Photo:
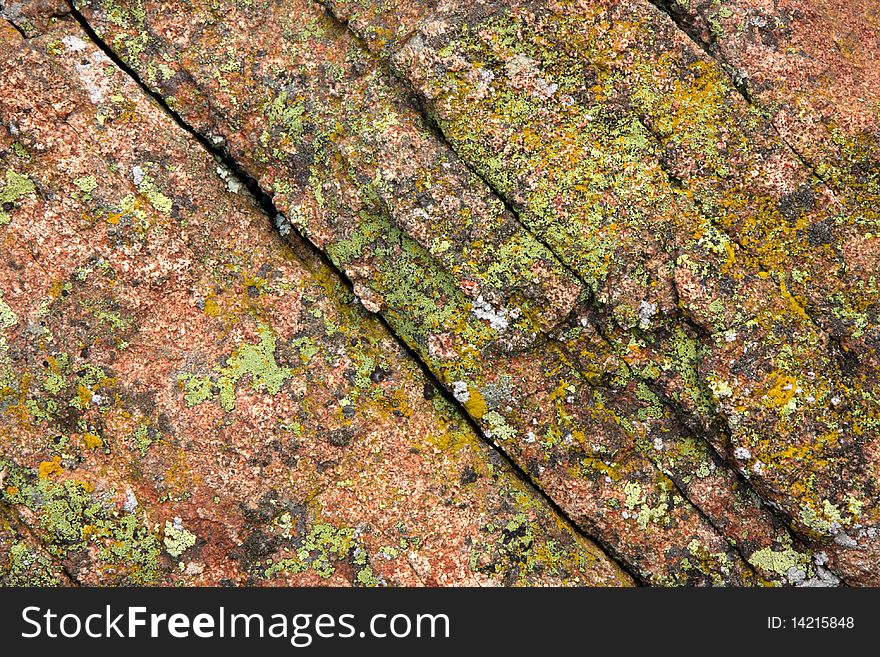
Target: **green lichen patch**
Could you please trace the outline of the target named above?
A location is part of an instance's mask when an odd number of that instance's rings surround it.
[[[36,187],[29,177],[18,173],[12,169],[5,170],[5,183],[0,189],[0,206],[15,202],[28,195],[35,193]],[[0,209],[0,226],[10,223],[10,217],[5,210]]]
[[[159,575],[159,541],[144,519],[135,513],[119,510],[103,496],[95,494],[90,484],[71,480],[58,481],[52,476],[39,477],[32,471],[18,467],[11,463],[0,461],[0,468],[7,471],[6,486],[0,493],[3,503],[25,505],[35,514],[38,532],[50,553],[60,559],[73,555],[88,555],[100,564],[116,569],[119,583],[133,585],[145,585],[155,583]]]
[[[275,356],[277,340],[270,327],[262,324],[258,329],[261,341],[256,344],[241,344],[227,360],[225,365],[215,367],[214,374],[208,377],[185,376],[181,379],[185,392],[186,404],[191,407],[210,400],[217,396],[223,409],[228,412],[235,409],[235,388],[241,380],[247,378],[252,389],[265,391],[271,395],[276,395],[292,374],[289,368],[279,366]]]
[[[368,562],[368,554],[362,543],[357,539],[355,529],[348,527],[337,527],[328,523],[317,523],[312,526],[307,534],[296,542],[295,556],[281,559],[271,564],[263,570],[263,577],[272,578],[280,574],[296,574],[310,570],[326,580],[336,573],[340,563],[351,563],[355,569],[354,584],[364,586],[375,586],[380,584]]]
[[[25,541],[19,541],[9,546],[8,559],[8,564],[0,564],[0,583],[5,586],[46,586],[53,587],[58,586],[63,582],[57,566],[53,564],[46,554],[31,544]]]
[[[163,544],[167,553],[174,558],[178,558],[187,550],[195,545],[197,541],[197,536],[184,527],[180,518],[175,517],[173,522],[169,521],[165,522],[164,529]]]

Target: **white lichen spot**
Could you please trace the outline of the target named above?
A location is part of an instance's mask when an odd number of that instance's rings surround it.
[[[505,310],[497,311],[480,295],[472,304],[472,313],[479,319],[487,321],[494,330],[498,331],[502,331],[508,328],[509,324],[508,315]]]
[[[462,381],[457,381],[452,384],[452,390],[453,396],[459,403],[466,403],[470,398],[469,388],[466,382]]]
[[[79,37],[73,35],[69,35],[62,38],[61,41],[65,48],[73,52],[82,52],[86,47],[86,43]]]
[[[839,545],[847,548],[854,549],[859,547],[858,542],[844,532],[841,531],[834,536],[834,542]]]
[[[797,586],[802,584],[806,579],[807,574],[803,569],[793,566],[787,571],[786,576],[790,584]]]
[[[126,494],[126,499],[123,504],[123,508],[126,512],[130,513],[134,511],[138,506],[138,501],[134,493],[131,489],[127,489]]]
[[[743,447],[738,447],[734,449],[734,457],[739,460],[747,460],[751,457],[751,453],[747,448]]]
[[[237,194],[242,190],[243,185],[239,179],[231,172],[224,167],[218,166],[216,168],[216,172],[221,179],[226,183],[227,190],[232,193]]]
[[[86,57],[78,56],[74,65],[81,82],[88,95],[91,102],[95,105],[100,105],[106,101],[106,95],[109,90],[107,76],[102,72],[111,61],[100,50],[95,49]],[[83,53],[87,48],[86,42],[77,36],[67,35],[61,41],[66,50],[72,53]]]
[[[550,81],[542,75],[538,62],[525,55],[518,54],[510,58],[505,65],[505,69],[511,87],[527,91],[533,95],[546,100],[552,96],[558,89],[558,85]]]
[[[484,68],[478,67],[477,72],[480,83],[481,86],[486,87],[495,79],[494,73],[490,70]]]
[[[292,226],[290,222],[284,215],[279,213],[275,216],[274,221],[276,227],[279,233],[283,237],[287,236],[291,233]]]
[[[642,300],[640,303],[638,311],[639,323],[640,328],[645,329],[645,330],[650,328],[652,319],[657,313],[658,308],[657,304]]]
[[[821,587],[835,587],[840,585],[840,579],[833,573],[823,566],[817,565],[816,568],[816,576],[805,580],[797,585],[803,587],[812,587],[816,588]]]

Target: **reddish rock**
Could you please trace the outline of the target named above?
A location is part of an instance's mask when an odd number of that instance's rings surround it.
[[[1,508],[20,517],[0,529],[10,566],[2,571],[6,583],[21,584],[24,564],[39,564],[30,583],[64,583],[56,564],[80,584],[481,585],[485,584],[626,585],[631,581],[601,550],[570,526],[479,437],[443,397],[427,399],[422,371],[378,322],[362,311],[332,271],[291,235],[286,245],[244,187],[96,47],[72,19],[61,19],[28,43],[6,26],[0,39],[0,157],[6,181],[0,193],[10,198],[0,236],[3,243],[0,372]]]
[[[876,584],[877,354],[875,108],[870,43],[853,47],[862,61],[846,63],[844,28],[870,36],[874,19],[828,1],[811,9],[794,0],[772,9],[739,0],[728,9],[706,3],[664,8],[679,23],[643,0],[480,3],[350,0],[201,4],[83,0],[76,17],[227,164],[213,160],[89,40],[75,21],[44,2],[15,5],[0,74],[6,130],[0,223],[15,248],[0,314],[7,430],[29,436],[8,446],[13,515],[77,581],[369,583],[625,583],[620,571],[503,464],[506,454],[583,531],[650,584]],[[396,544],[402,513],[408,518],[406,565]],[[800,56],[810,61],[803,75],[783,76]],[[833,81],[814,68],[824,63],[841,74]],[[808,44],[824,20],[832,30]]]

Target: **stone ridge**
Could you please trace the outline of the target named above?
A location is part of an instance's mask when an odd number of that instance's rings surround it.
[[[752,568],[739,560],[776,549],[796,554],[803,573],[813,572],[813,561],[700,440],[695,440],[650,390],[640,388],[603,342],[605,366],[575,366],[571,346],[547,333],[590,291],[513,217],[486,185],[466,168],[407,105],[403,91],[360,45],[313,4],[300,3],[297,13],[266,2],[243,9],[232,5],[222,11],[237,20],[216,22],[216,9],[196,14],[200,34],[190,36],[189,17],[165,4],[161,15],[144,5],[144,49],[127,61],[147,81],[154,51],[178,71],[166,86],[157,77],[154,86],[197,131],[220,138],[227,150],[272,196],[292,226],[323,250],[351,278],[365,308],[381,313],[496,442],[586,531],[601,536],[638,574],[655,583],[750,581]],[[129,33],[82,6],[86,17],[125,58]],[[553,274],[552,299],[536,305],[534,285],[522,286],[522,270]],[[216,81],[221,51],[247,53],[251,66],[230,71],[229,81]],[[736,550],[719,535],[718,525],[736,532]],[[762,568],[766,580],[786,579],[788,573]],[[690,488],[705,510],[683,496],[680,487]],[[485,227],[500,224],[505,228],[493,240]],[[472,254],[490,254],[486,266]],[[560,307],[548,320],[545,309]],[[164,27],[151,26],[154,14]],[[704,491],[718,490],[710,500]]]
[[[204,8],[204,14],[162,5],[163,37],[148,38],[144,51],[175,52],[166,61],[181,68],[172,93],[164,92],[184,119],[201,133],[221,138],[225,148],[272,196],[290,224],[328,254],[354,283],[354,290],[368,310],[382,313],[393,329],[415,350],[490,438],[498,444],[589,534],[601,536],[614,553],[645,579],[658,583],[748,583],[752,569],[650,459],[637,435],[646,423],[632,424],[645,402],[636,398],[632,408],[604,408],[601,394],[543,334],[557,323],[534,299],[566,316],[581,288],[550,252],[518,224],[504,205],[433,136],[403,99],[400,88],[353,38],[315,5],[301,1],[294,12],[269,2],[244,7]],[[247,53],[251,66],[229,72],[236,88],[216,80],[217,52]],[[556,279],[552,298],[525,282],[518,270]],[[483,266],[469,254],[469,240],[492,257]],[[126,60],[148,80],[149,57]],[[145,35],[161,31],[148,26],[154,12],[145,5]],[[127,35],[106,34],[108,42],[126,43]],[[204,27],[189,40],[191,19]],[[83,9],[99,31],[106,25]],[[237,20],[216,21],[218,11]]]
[[[291,236],[287,246],[239,180],[173,120],[68,17],[46,23],[28,39],[0,21],[0,194],[6,219],[0,229],[0,445],[0,582],[6,585],[532,585],[632,585],[631,578],[571,525],[476,434],[462,415],[431,387],[416,364],[376,319],[365,313],[331,269]]]
[[[458,154],[516,208],[524,224],[595,290],[595,308],[604,334],[638,375],[677,405],[723,457],[741,472],[764,498],[783,511],[798,534],[826,550],[851,582],[876,583],[873,565],[877,519],[874,446],[877,434],[876,158],[868,149],[824,166],[793,148],[789,133],[807,135],[812,118],[767,121],[766,109],[748,102],[727,73],[667,17],[645,2],[445,2],[414,11],[412,3],[329,0],[327,5],[405,78]],[[835,139],[845,154],[858,144],[872,144],[878,86],[865,66],[846,67],[826,37],[809,51],[822,50],[848,72],[839,83],[819,75],[800,85],[798,78],[760,88],[783,105],[793,93],[818,99],[812,107],[832,107]],[[806,42],[826,15],[833,25],[856,26],[870,37],[875,16],[845,2],[826,2],[811,12],[796,13],[802,29],[789,28],[791,42]],[[707,46],[728,58],[744,33],[730,29]],[[670,357],[682,351],[673,335],[689,334],[684,362]],[[843,99],[858,80],[861,100],[848,106]],[[738,71],[757,71],[755,59],[734,61]],[[387,30],[400,4],[408,22]],[[798,68],[794,53],[776,75]],[[693,15],[710,3],[688,3]],[[868,37],[864,62],[872,61]],[[740,15],[754,3],[742,1]],[[849,158],[850,175],[840,167]]]
[[[405,584],[627,584],[629,578],[584,535],[593,537],[639,581],[655,585],[870,585],[880,583],[877,562],[878,292],[876,282],[878,80],[869,65],[873,45],[844,47],[852,34],[873,34],[875,19],[838,0],[785,0],[770,13],[761,0],[728,3],[627,0],[480,1],[364,0],[171,0],[39,0],[7,8],[0,76],[4,133],[1,228],[15,249],[0,311],[1,409],[10,441],[1,456],[12,483],[10,537],[31,527],[47,576],[76,581]],[[208,541],[210,523],[226,523],[230,531]],[[809,39],[826,21],[833,29],[815,44]],[[805,59],[804,75],[784,76]]]

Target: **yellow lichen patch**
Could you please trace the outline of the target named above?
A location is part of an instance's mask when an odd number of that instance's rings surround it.
[[[204,313],[210,317],[215,317],[219,316],[220,312],[220,307],[218,303],[212,295],[205,300],[204,309]]]
[[[789,292],[784,281],[780,281],[780,290],[784,298],[789,301],[791,309],[803,320],[807,322],[811,321],[804,308],[802,303]]]
[[[88,449],[96,449],[102,447],[103,443],[102,439],[98,436],[92,433],[86,433],[81,436],[81,438],[84,444]]]
[[[601,457],[595,456],[585,456],[580,461],[580,466],[582,470],[589,472],[594,472],[616,481],[620,479],[622,475],[615,464],[606,463]],[[575,476],[581,475],[576,469],[572,468],[571,473]]]
[[[487,413],[488,408],[484,398],[480,391],[472,387],[469,392],[469,397],[464,405],[469,414],[476,419],[482,418]]]
[[[50,477],[61,473],[62,469],[59,456],[55,456],[51,461],[47,461],[41,462],[38,468],[38,474],[40,479],[46,479]]]
[[[559,384],[549,395],[549,401],[556,401],[562,399],[564,400],[567,396],[569,396],[573,390],[573,387],[569,385],[566,381],[562,380]]]
[[[106,219],[109,224],[113,225],[117,225],[120,221],[125,212],[115,213],[109,212]]]
[[[767,391],[766,395],[776,407],[784,407],[792,400],[797,390],[797,381],[794,377],[786,375],[779,375],[776,379],[775,385]]]
[[[409,403],[404,390],[396,390],[390,395],[391,406],[405,417],[411,417],[413,410]]]
[[[60,298],[65,287],[65,282],[60,280],[52,283],[48,293],[51,298],[54,299]]]
[[[466,431],[450,429],[447,425],[440,430],[428,432],[420,438],[425,440],[436,449],[442,452],[455,452],[466,447],[475,447],[478,443],[474,442],[473,434]]]

